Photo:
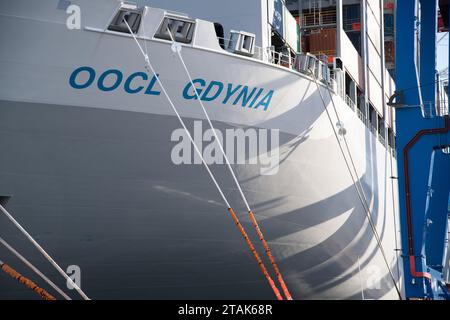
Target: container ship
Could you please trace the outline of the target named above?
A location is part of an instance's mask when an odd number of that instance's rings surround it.
[[[216,158],[207,165],[265,264],[270,265],[247,210],[250,205],[293,299],[399,299],[403,291],[400,241],[394,115],[387,102],[394,93],[394,1],[363,0],[251,0],[245,1],[157,0],[132,3],[113,0],[52,0],[34,1],[18,0],[0,2],[0,148],[0,203],[65,270],[76,267],[80,274],[80,287],[91,299],[275,299],[274,294],[229,213],[219,192],[187,137],[188,130],[204,158]],[[66,287],[65,281],[5,216],[1,216],[0,235],[61,287]],[[227,132],[241,131],[251,138],[250,132],[266,132],[268,147],[243,155],[228,148]],[[35,295],[1,274],[0,299],[34,299]],[[29,271],[8,251],[1,246],[0,255],[25,274]],[[217,133],[221,134],[232,171],[220,153]]]

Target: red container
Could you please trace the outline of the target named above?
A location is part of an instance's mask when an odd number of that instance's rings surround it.
[[[309,35],[302,35],[301,38],[301,51],[304,52],[310,52],[309,41]]]
[[[393,41],[386,41],[385,44],[385,54],[386,62],[394,62],[395,60],[395,45]]]
[[[328,55],[334,55],[336,48],[336,29],[332,28],[317,30],[311,33],[309,37],[309,48],[311,53],[316,54],[322,53]]]
[[[395,7],[393,2],[389,2],[384,4],[384,9],[389,10],[394,10],[394,6]]]

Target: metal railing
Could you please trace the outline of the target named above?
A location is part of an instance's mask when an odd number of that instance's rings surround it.
[[[265,48],[254,45],[254,54],[249,56],[264,62],[268,62],[273,64],[290,68],[294,67],[295,61],[295,55],[294,57],[288,54],[276,51],[273,47],[268,47]],[[229,43],[235,40],[227,38],[217,37],[218,41],[222,40],[224,44],[224,50],[232,53],[236,53],[233,48],[230,48]]]
[[[234,44],[233,46],[235,40],[229,38],[217,37],[218,42],[222,45],[223,50],[239,55],[247,56],[265,62],[284,67],[289,68],[308,75],[311,75],[311,69],[314,73],[314,76],[320,81],[328,86],[335,92],[337,87],[336,81],[331,74],[331,70],[328,68],[329,62],[329,56],[322,52],[317,56],[310,53],[292,54],[287,50],[283,52],[276,51],[274,47],[265,47],[265,48],[254,45],[252,53],[248,52],[242,53],[236,50]]]
[[[300,25],[302,28],[309,27],[315,27],[327,25],[335,25],[336,23],[336,14],[335,10],[330,12],[325,12],[305,13],[300,15]]]
[[[289,53],[285,53],[277,51],[272,47],[263,48],[255,45],[254,48],[254,52],[250,54],[246,52],[244,55],[265,62],[295,70],[304,74],[311,75],[311,69],[314,73],[314,76],[320,81],[330,87],[334,92],[336,86],[335,82],[332,82],[331,72],[328,66],[328,56],[323,54],[319,57],[308,53],[306,54],[300,54],[292,55]],[[236,51],[230,44],[234,43],[230,39],[218,37],[219,44],[223,41],[223,48],[227,51],[238,55],[243,53]]]
[[[327,64],[332,64],[332,61],[330,61],[330,57],[334,57],[336,55],[336,51],[334,50],[322,50],[318,51],[309,51],[309,53],[314,55],[321,61]]]
[[[430,118],[434,117],[434,104],[431,102],[424,102],[424,103],[420,105],[422,112],[423,117],[426,118]]]
[[[344,32],[345,31],[359,31],[359,29],[355,29],[356,25],[360,25],[358,26],[360,27],[361,20],[358,18],[354,19],[348,19],[344,20],[343,25]]]
[[[332,74],[330,77],[330,84],[329,86],[332,91],[336,94],[338,94],[338,87],[337,82],[334,78]]]
[[[434,102],[428,101],[420,105],[421,111],[422,109],[422,114],[424,118],[433,118],[437,116],[444,116],[449,114],[448,104],[444,101],[440,101],[440,102],[435,104]]]
[[[352,110],[356,112],[358,117],[364,124],[378,139],[383,146],[387,147],[386,139],[379,133],[376,127],[372,125],[364,113],[357,107],[355,102],[347,95],[344,92],[340,93],[339,88],[338,77],[335,72],[331,71],[328,67],[328,56],[323,54],[318,57],[310,53],[304,54],[298,54],[294,56],[282,53],[277,51],[272,47],[263,48],[258,46],[254,46],[254,53],[251,55],[246,55],[258,60],[280,66],[286,67],[311,76],[311,69],[313,72],[315,77],[330,88],[334,93],[339,95]],[[224,50],[236,54],[240,54],[228,45],[230,40],[225,38],[217,38],[224,41]],[[395,149],[392,149],[393,155],[395,157]],[[448,113],[448,107],[446,112]]]
[[[328,12],[305,13],[300,15],[299,19],[300,27],[306,29],[308,28],[313,30],[309,31],[313,34],[322,32],[320,28],[327,28],[332,27],[336,25],[336,11],[326,11]],[[356,28],[356,24],[360,25],[360,19],[351,19],[349,20],[345,20],[343,27],[345,31],[360,31]],[[315,51],[313,50],[309,52],[318,56],[322,53],[324,53],[327,55],[334,55],[336,54],[335,50],[329,49],[331,50],[327,50]]]
[[[350,96],[346,95],[345,97],[345,101],[348,106],[353,110],[355,110],[356,105],[354,101],[352,100]]]
[[[386,147],[386,141],[383,135],[379,133],[378,134],[378,139],[383,146]]]
[[[393,157],[396,158],[397,158],[397,153],[395,148],[391,148],[391,152]]]
[[[292,68],[295,64],[295,58],[297,57],[275,51],[272,47],[264,48],[260,48],[262,47],[255,46],[255,53],[253,57],[259,60],[271,63],[276,65],[283,66],[288,68]]]
[[[366,125],[367,125],[367,119],[365,115],[360,109],[356,109],[357,111],[358,118]]]
[[[438,105],[437,108],[437,114],[440,116],[449,115],[449,108],[446,100],[441,100]]]

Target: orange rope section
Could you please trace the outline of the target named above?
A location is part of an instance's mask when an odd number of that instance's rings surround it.
[[[0,265],[1,270],[2,270],[7,274],[18,281],[23,284],[28,288],[32,290],[41,296],[42,299],[47,300],[57,300],[53,296],[43,289],[39,287],[32,281],[26,278],[9,266],[4,263]]]
[[[274,282],[270,276],[263,262],[256,251],[256,250],[250,239],[247,234],[240,222],[233,209],[230,207],[228,210],[232,217],[237,227],[244,238],[246,242],[253,254],[257,262],[275,294],[278,300],[283,300],[283,299],[279,291]]]
[[[293,300],[291,295],[283,279],[277,264],[266,241],[260,228],[252,211],[249,211],[249,215],[256,230],[260,240],[262,243],[266,253],[270,261],[275,272],[279,282],[284,294],[285,295],[287,300]]]

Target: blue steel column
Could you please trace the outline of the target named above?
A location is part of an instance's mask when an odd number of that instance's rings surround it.
[[[421,100],[419,85],[419,74],[417,73],[416,52],[417,45],[416,40],[416,0],[397,0],[396,16],[396,54],[397,58],[396,69],[396,90],[403,93],[403,103],[406,105],[421,105]],[[396,143],[398,167],[398,178],[401,234],[402,253],[405,281],[405,292],[407,297],[424,297],[425,285],[424,279],[413,279],[410,275],[408,244],[406,212],[405,195],[405,177],[403,149],[408,142],[416,132],[419,126],[417,122],[421,117],[420,109],[416,108],[397,107],[396,112],[396,128],[397,138]],[[423,262],[415,267],[422,272],[424,266]],[[416,216],[420,226],[423,226],[423,219],[420,219]],[[419,255],[422,248],[418,248]]]
[[[436,44],[437,22],[437,17],[436,13],[437,7],[437,0],[421,0],[420,43],[420,75],[421,91],[423,103],[427,106],[429,102],[434,103],[436,99]]]
[[[445,220],[448,213],[444,209],[450,186],[449,176],[450,158],[437,147],[449,138],[449,133],[443,130],[445,120],[441,117],[424,118],[420,106],[425,102],[434,107],[436,100],[436,31],[437,25],[436,0],[421,0],[420,12],[421,22],[417,24],[416,1],[406,0],[397,0],[396,39],[397,60],[396,67],[396,90],[403,93],[403,105],[396,108],[397,149],[398,159],[400,216],[401,222],[402,252],[405,280],[406,298],[437,298],[429,277],[434,282],[441,280],[441,270],[443,251],[443,242],[445,238]],[[417,26],[420,26],[420,48],[417,47]],[[421,130],[438,128],[441,130],[429,130],[420,135],[415,135]],[[430,182],[432,189],[436,189],[432,197],[428,186]],[[420,61],[417,61],[417,49],[420,49]]]
[[[439,150],[435,150],[432,155],[431,163],[432,165],[430,181],[426,205],[426,233],[425,244],[426,262],[429,267],[434,269],[441,274],[443,270],[447,233],[447,214],[448,208],[447,208],[450,185],[450,156]]]

